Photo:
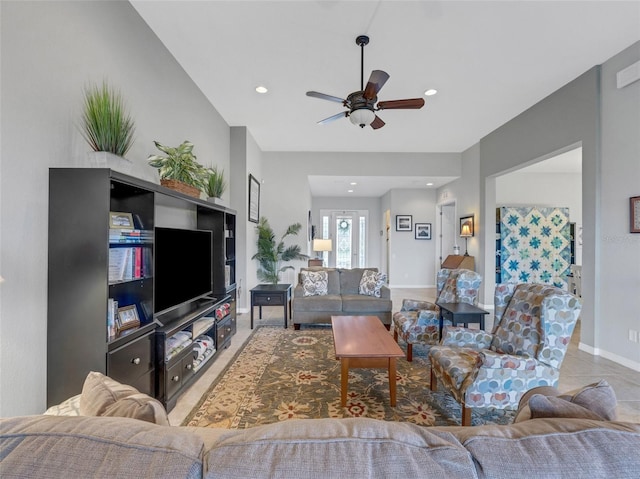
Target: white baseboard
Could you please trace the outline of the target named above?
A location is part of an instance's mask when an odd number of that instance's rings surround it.
[[[603,357],[617,363],[621,365],[640,372],[640,362],[636,362],[602,349],[593,347],[584,343],[580,342],[578,346],[578,349],[586,352],[593,355]]]
[[[405,285],[389,284],[388,287],[392,289],[394,288],[411,289],[417,289],[434,288],[437,286],[435,285],[414,285],[416,284],[409,285]]]

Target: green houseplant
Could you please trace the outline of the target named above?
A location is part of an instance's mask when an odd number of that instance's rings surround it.
[[[100,87],[96,85],[84,88],[84,109],[82,117],[81,133],[93,150],[98,152],[102,151],[107,152],[123,157],[133,145],[135,129],[134,123],[127,111],[122,97],[119,92],[108,86],[105,81]]]
[[[194,145],[190,142],[186,140],[177,147],[171,147],[165,146],[154,140],[155,146],[166,155],[150,155],[148,159],[149,165],[158,169],[162,185],[195,197],[200,197],[200,190],[204,190],[207,173],[207,169],[196,161],[197,159],[193,152]]]
[[[224,170],[219,171],[217,167],[213,167],[207,171],[205,178],[204,185],[204,191],[207,196],[211,198],[221,198],[227,188],[227,184],[224,178]]]
[[[258,233],[257,246],[257,252],[251,259],[258,259],[259,265],[257,273],[258,279],[263,282],[273,284],[278,284],[280,273],[293,268],[292,265],[282,266],[282,263],[297,259],[302,260],[308,259],[307,255],[301,253],[299,245],[292,245],[285,247],[284,240],[288,235],[297,235],[302,227],[300,223],[295,223],[289,226],[278,242],[275,239],[275,234],[265,217],[261,217],[256,229]]]

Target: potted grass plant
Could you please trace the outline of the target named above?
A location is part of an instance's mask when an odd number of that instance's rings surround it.
[[[94,85],[86,87],[84,91],[84,102],[80,130],[83,137],[88,143],[94,152],[89,157],[90,163],[94,166],[111,168],[128,173],[131,168],[131,162],[124,157],[131,147],[134,141],[135,127],[134,121],[128,112],[122,95],[104,81],[100,86]]]
[[[221,203],[220,200],[225,191],[226,191],[227,185],[224,175],[224,170],[218,170],[217,166],[207,170],[205,178],[203,191],[208,196],[208,200],[214,203]]]
[[[200,198],[200,191],[205,188],[205,182],[208,175],[208,170],[198,162],[196,157],[193,153],[194,144],[186,140],[177,147],[169,147],[154,141],[155,146],[166,155],[150,155],[148,159],[148,164],[153,167],[158,169],[160,177],[160,181],[162,185],[193,197]]]
[[[295,223],[289,226],[278,242],[276,242],[275,235],[268,221],[265,217],[261,217],[256,228],[258,233],[257,246],[257,253],[251,258],[258,260],[259,266],[257,272],[257,276],[260,281],[271,284],[278,284],[280,273],[293,268],[290,264],[283,266],[283,263],[294,260],[303,260],[308,259],[307,255],[301,253],[300,245],[293,245],[285,246],[284,239],[290,235],[297,235],[302,227],[300,223]]]

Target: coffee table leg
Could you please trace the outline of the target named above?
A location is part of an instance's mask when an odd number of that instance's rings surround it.
[[[389,358],[389,366],[388,371],[389,377],[390,399],[390,406],[395,408],[396,404],[396,359],[396,357]]]
[[[341,406],[344,407],[346,406],[347,396],[348,382],[349,362],[349,358],[341,358]]]

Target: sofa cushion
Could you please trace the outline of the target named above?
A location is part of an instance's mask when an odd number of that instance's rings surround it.
[[[356,294],[354,295],[342,295],[342,311],[351,313],[358,312],[364,313],[369,312],[379,312],[390,311],[392,307],[392,300],[380,298]]]
[[[514,423],[528,420],[532,418],[557,417],[584,418],[607,420],[615,420],[617,401],[614,390],[605,379],[601,381],[561,394],[554,388],[546,386],[531,389],[525,393],[521,399]]]
[[[562,394],[559,397],[566,400],[570,400],[571,402],[584,407],[597,414],[605,420],[616,420],[617,414],[616,412],[617,400],[615,392],[605,379],[600,381]]]
[[[334,268],[314,267],[309,268],[301,268],[298,277],[298,284],[302,286],[302,273],[306,271],[325,271],[327,274],[327,280],[328,284],[327,289],[327,294],[332,295],[340,295],[340,278],[338,270]]]
[[[141,393],[135,387],[122,384],[98,372],[91,371],[87,376],[84,383],[80,399],[80,414],[83,416],[101,416],[107,408],[120,399],[136,394]]]
[[[293,304],[293,312],[312,312],[316,311],[323,312],[338,312],[342,311],[342,299],[340,295],[329,295],[322,296],[316,296],[294,297]]]
[[[207,478],[276,477],[284,479],[310,477],[337,478],[406,477],[444,477],[451,478],[474,477],[474,466],[467,451],[450,435],[440,437],[417,425],[362,418],[344,419],[290,420],[274,424],[229,432],[205,456]]]
[[[359,294],[360,283],[364,270],[363,268],[355,268],[351,269],[339,269],[340,277],[340,293],[343,295],[355,294]],[[368,269],[376,272],[379,271],[375,268],[368,268]]]
[[[170,426],[165,408],[159,401],[145,394],[136,394],[120,399],[106,408],[106,409],[101,415],[105,417],[123,417],[136,419],[145,421],[160,425]]]
[[[363,295],[372,296],[379,298],[381,297],[380,292],[382,287],[386,282],[386,274],[377,272],[372,270],[365,270],[362,275],[359,287],[359,294]]]
[[[176,427],[161,426],[127,418],[48,416],[41,415],[0,419],[0,450],[2,454],[1,470],[9,472],[12,478],[115,478],[119,477],[158,478],[165,477],[194,479],[202,477],[202,455],[204,446],[202,438]]]
[[[61,403],[50,407],[44,412],[45,415],[64,416],[80,416],[80,399],[81,395],[79,394],[67,399]]]
[[[531,412],[531,419],[542,418],[569,418],[586,419],[601,420],[604,418],[584,407],[561,398],[552,396],[548,397],[540,394],[536,394],[530,397],[528,404]]]
[[[300,275],[304,296],[323,296],[328,294],[328,275],[326,271],[301,271]]]
[[[85,380],[79,403],[79,411],[81,416],[105,416],[133,418],[161,425],[169,425],[168,415],[160,402],[130,386],[122,384],[98,372],[90,372]]]
[[[454,434],[473,456],[477,471],[482,471],[481,477],[497,479],[509,479],[523,476],[546,478],[636,478],[640,469],[640,424],[621,423],[580,419],[537,419],[507,426],[490,425],[479,427],[433,428],[435,432],[440,429]]]

